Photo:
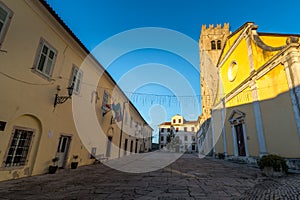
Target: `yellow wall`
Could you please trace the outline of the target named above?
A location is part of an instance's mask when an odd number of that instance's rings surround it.
[[[295,157],[300,156],[300,148],[299,144],[300,140],[298,136],[292,107],[291,102],[289,90],[283,65],[279,65],[264,76],[257,81],[259,97],[261,106],[262,118],[263,122],[267,125],[264,127],[265,135],[269,152],[275,153],[285,157]],[[288,144],[288,148],[284,144]]]
[[[286,45],[286,42],[288,37],[284,35],[272,35],[268,34],[270,35],[260,35],[260,38],[266,45],[274,47],[277,47]]]
[[[236,48],[235,50],[228,58],[220,68],[220,72],[222,79],[222,85],[225,95],[226,95],[231,92],[234,88],[238,87],[250,74],[250,69],[248,55],[246,41],[243,39]],[[237,64],[237,73],[235,78],[233,82],[228,79],[228,72],[230,65],[234,60]]]
[[[226,52],[228,52],[234,43],[241,33],[242,33],[243,29],[240,30],[235,33],[236,34],[230,35],[230,36],[227,41],[225,46],[223,50],[224,53],[222,54],[221,54],[220,58],[221,57],[222,60],[226,54],[225,53]]]
[[[264,76],[257,80],[257,85],[259,97],[259,100],[262,101],[275,98],[276,97],[280,94],[287,93],[289,90],[288,84],[286,78],[286,76],[283,65],[278,65],[273,69],[266,74]]]

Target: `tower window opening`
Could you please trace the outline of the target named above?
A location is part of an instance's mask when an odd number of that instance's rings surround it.
[[[216,49],[216,45],[215,41],[211,41],[211,49],[214,50]]]
[[[217,49],[221,49],[221,40],[218,40],[217,43]]]

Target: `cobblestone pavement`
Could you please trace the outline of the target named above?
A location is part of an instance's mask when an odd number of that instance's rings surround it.
[[[188,154],[184,154],[180,159],[165,168],[152,172],[135,174],[122,172],[112,169],[102,164],[83,166],[74,170],[70,169],[60,170],[55,174],[49,174],[14,180],[0,182],[0,199],[84,199],[135,199],[144,200],[151,199],[164,200],[175,199],[179,200],[188,199],[284,199],[300,199],[300,174],[290,174],[285,177],[275,179],[263,177],[258,169],[249,167],[244,164],[237,164],[222,160],[208,159],[199,159],[196,155]]]

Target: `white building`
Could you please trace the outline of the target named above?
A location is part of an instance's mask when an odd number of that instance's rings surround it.
[[[198,130],[197,121],[187,121],[181,116],[177,114],[178,115],[176,115],[172,117],[170,122],[163,122],[163,123],[159,125],[159,149],[166,149],[177,152],[196,152],[198,148],[197,149],[197,144],[196,135]]]

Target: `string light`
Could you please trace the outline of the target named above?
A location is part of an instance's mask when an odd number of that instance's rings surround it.
[[[190,99],[199,99],[207,96],[210,97],[212,96],[208,94],[206,95],[195,94],[197,95],[188,95],[158,94],[145,93],[128,91],[122,91],[129,96],[134,100],[135,99],[139,96],[145,96],[150,97],[150,101],[157,101],[158,98],[162,98],[158,101],[166,101],[164,102],[171,101],[175,101],[179,99],[185,99],[183,98]],[[2,72],[0,72],[3,76],[24,84],[42,86],[53,85],[55,79],[52,80],[51,83],[36,83],[28,81],[23,80],[18,78],[16,78],[6,73]],[[286,84],[276,82],[278,83],[267,86],[261,87],[257,87],[257,91],[264,90],[277,87],[278,86],[286,85]],[[82,84],[90,86],[95,87],[98,89],[103,89],[111,91],[113,91],[113,88],[110,88],[92,84],[87,82],[81,82],[81,85]],[[234,96],[243,95],[249,95],[246,93],[252,93],[251,89],[246,91],[243,91],[236,95]],[[61,79],[66,80],[67,83],[69,83],[71,78],[67,78],[61,76],[57,78]],[[220,93],[216,95],[223,97],[227,95],[224,93]]]

